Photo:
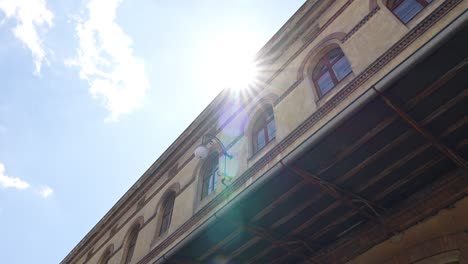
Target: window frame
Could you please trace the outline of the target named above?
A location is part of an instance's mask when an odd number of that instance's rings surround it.
[[[408,0],[395,0],[396,4],[393,5],[393,7],[390,7],[390,1],[388,1],[386,2],[386,6],[391,12],[402,24],[406,25],[409,23],[419,14],[429,5],[435,0],[414,0],[422,6],[422,9],[415,14],[406,22],[403,21],[401,17],[396,14],[395,11],[400,5],[406,1],[410,1]]]
[[[215,151],[210,154],[209,155],[207,160],[206,160],[202,169],[201,186],[201,191],[200,200],[204,200],[205,198],[210,196],[211,194],[215,193],[218,185],[219,171],[219,153]]]
[[[271,142],[276,138],[276,125],[273,108],[272,106],[268,106],[261,109],[262,113],[257,118],[255,121],[252,132],[252,143],[253,155],[254,155],[263,149]],[[263,133],[264,141],[263,146],[259,147],[258,140],[259,133]],[[275,133],[272,135],[270,135],[268,127],[271,122],[274,126]]]
[[[128,241],[126,247],[126,252],[123,264],[130,264],[133,257],[136,246],[139,233],[140,229],[140,225],[137,225],[132,228],[132,229],[127,240]]]
[[[327,51],[324,55],[320,57],[312,71],[312,80],[316,90],[319,98],[321,98],[328,94],[353,72],[350,63],[348,59],[340,47],[336,47]],[[343,58],[345,59],[350,69],[351,70],[339,79],[333,67]],[[319,84],[319,79],[325,75],[325,73],[329,75],[334,85],[324,93],[321,88]],[[332,53],[336,52],[340,55],[330,60],[329,57]],[[326,67],[324,71],[319,70],[323,68],[322,65]]]
[[[163,204],[162,205],[162,212],[159,229],[159,236],[161,236],[168,232],[171,223],[172,217],[175,201],[176,195],[174,191],[171,191],[165,199]]]
[[[108,264],[112,255],[112,254],[111,250],[107,249],[101,257],[100,261],[97,263],[102,264]]]

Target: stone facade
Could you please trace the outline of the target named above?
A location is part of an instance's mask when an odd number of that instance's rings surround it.
[[[398,67],[458,19],[467,14],[468,0],[434,0],[405,24],[388,8],[385,0],[338,0],[322,1],[308,0],[256,55],[261,69],[260,80],[249,96],[240,96],[229,90],[222,91],[214,100],[85,237],[66,257],[61,263],[102,263],[108,257],[108,263],[117,264],[124,263],[130,232],[136,225],[139,230],[137,242],[130,263],[153,263],[172,248],[233,198],[258,181],[281,161],[308,139],[317,135],[334,118]],[[441,253],[454,251],[460,261],[468,261],[468,199],[458,201],[449,209],[444,210],[388,240],[382,241],[351,261],[351,263],[427,263],[416,262]],[[219,170],[227,172],[233,179],[226,188],[218,179],[217,189],[202,199],[200,195],[202,187],[201,173],[204,161],[196,158],[193,153],[205,134],[213,134],[222,141],[233,158],[225,160],[220,154]],[[321,97],[311,76],[315,66],[326,53],[336,46],[340,48],[351,66],[352,73],[343,78],[331,91]],[[263,106],[272,105],[276,127],[275,137],[261,150],[254,152],[252,145],[254,124]],[[159,231],[162,219],[162,203],[171,191],[176,194],[169,230],[160,236]],[[208,144],[212,151],[222,152],[217,144]],[[426,262],[431,263],[450,263],[446,262]]]

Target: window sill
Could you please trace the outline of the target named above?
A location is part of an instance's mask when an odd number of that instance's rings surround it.
[[[195,204],[194,209],[194,213],[198,212],[200,210],[208,204],[219,192],[220,185],[218,185],[218,188],[208,195],[203,198],[204,199],[198,200],[197,198],[197,202]],[[221,179],[217,179],[220,181],[221,181]]]
[[[160,243],[165,240],[168,236],[170,232],[168,231],[170,230],[167,231],[163,234],[158,236],[152,240],[150,244],[150,248],[153,248]]]
[[[253,154],[247,159],[247,162],[250,163],[255,160],[257,160],[267,152],[267,150],[271,149],[272,147],[272,146],[276,145],[276,135],[275,138],[274,138],[265,145],[264,147]],[[249,163],[248,165],[250,165]]]
[[[321,107],[324,104],[337,93],[348,84],[355,78],[355,76],[354,72],[351,72],[343,79],[333,88],[327,93],[325,95],[321,96],[319,96],[317,89],[316,92],[318,100],[316,100],[316,103],[317,107]]]

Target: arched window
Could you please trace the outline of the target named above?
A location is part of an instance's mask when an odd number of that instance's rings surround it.
[[[253,133],[252,137],[253,141],[253,153],[255,154],[263,148],[270,142],[275,138],[276,132],[276,128],[273,110],[271,106],[266,106],[263,110],[260,115],[255,122],[253,129]]]
[[[137,241],[140,228],[140,225],[136,225],[132,230],[128,238],[126,255],[124,259],[126,259],[125,260],[124,264],[129,264],[133,256],[135,249]]]
[[[387,3],[387,7],[404,23],[406,24],[423,9],[433,1],[431,0],[389,0]]]
[[[219,167],[219,156],[218,152],[212,152],[207,159],[203,167],[202,172],[202,180],[201,199],[203,199],[212,193],[216,190],[218,185]]]
[[[99,262],[97,263],[102,264],[108,264],[111,257],[111,251],[108,249],[107,249],[102,256]]]
[[[160,236],[167,232],[169,228],[171,222],[174,204],[175,198],[175,194],[172,190],[171,192],[167,197],[164,202],[162,206],[162,210],[161,223],[159,231]]]
[[[340,48],[335,48],[322,57],[314,69],[312,76],[315,85],[318,91],[320,97],[327,93],[349,74],[353,71],[346,57]]]

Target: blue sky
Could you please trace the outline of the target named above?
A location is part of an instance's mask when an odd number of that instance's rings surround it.
[[[230,68],[241,63],[230,63],[238,58],[254,55],[302,4],[305,0],[179,0],[166,1],[156,0],[92,0],[86,1],[0,0],[0,258],[3,263],[58,263],[85,235],[126,191],[222,89],[231,85],[222,73],[236,71]]]

